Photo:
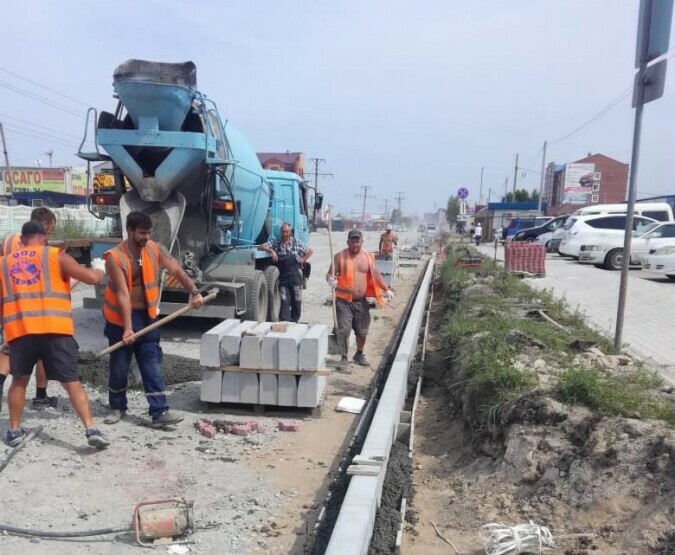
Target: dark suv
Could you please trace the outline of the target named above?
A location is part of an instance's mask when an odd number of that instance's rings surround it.
[[[549,221],[553,218],[547,217],[532,217],[528,218],[516,218],[512,219],[507,227],[502,230],[502,240],[512,239],[519,231],[542,225],[543,224]]]
[[[540,225],[519,231],[514,235],[513,240],[516,241],[521,241],[532,242],[545,233],[552,232],[554,231],[563,225],[568,216],[567,215],[554,218],[542,225]]]

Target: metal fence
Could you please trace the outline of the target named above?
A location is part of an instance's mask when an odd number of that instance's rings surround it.
[[[110,218],[100,220],[92,215],[86,208],[49,208],[56,215],[57,223],[55,235],[59,236],[66,230],[72,231],[83,236],[106,236],[112,232],[113,222]],[[19,233],[24,222],[29,220],[33,208],[26,206],[0,206],[0,236],[10,233]]]

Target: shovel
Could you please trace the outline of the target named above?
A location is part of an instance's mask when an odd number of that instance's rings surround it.
[[[341,351],[337,333],[337,327],[336,298],[335,287],[331,287],[332,301],[332,310],[334,327],[328,338],[328,354],[333,355],[340,354]],[[335,273],[334,256],[332,240],[332,210],[329,208],[328,219],[328,234],[331,265],[333,282],[335,279]]]
[[[163,318],[149,325],[134,333],[132,336],[134,340],[167,323],[192,310],[192,308],[189,304],[180,308]],[[96,354],[94,358],[98,359],[117,350],[125,345],[124,341],[119,341]],[[218,295],[219,290],[215,288],[208,291],[208,294],[203,298],[203,302],[207,303],[214,299]]]

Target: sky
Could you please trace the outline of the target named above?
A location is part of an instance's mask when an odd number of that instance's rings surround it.
[[[546,161],[570,162],[598,152],[625,162],[630,162],[634,116],[630,101],[639,0],[417,0],[285,0],[114,0],[24,0],[3,5],[3,32],[0,38],[0,120],[5,126],[11,165],[49,165],[48,151],[53,151],[52,165],[80,165],[74,154],[83,135],[87,106],[113,111],[112,74],[116,66],[130,58],[169,62],[195,61],[199,89],[217,103],[222,117],[240,128],[258,152],[298,151],[325,160],[318,171],[334,175],[319,177],[319,188],[338,213],[361,213],[366,190],[366,212],[382,212],[400,197],[403,214],[418,215],[443,207],[460,186],[468,188],[471,202],[479,201],[483,171],[482,200],[500,201],[506,177],[512,187],[515,157],[519,155],[518,188],[539,189],[542,142],[549,141]],[[669,161],[675,146],[675,84],[671,67],[663,98],[645,106],[638,174],[638,197],[675,192]]]

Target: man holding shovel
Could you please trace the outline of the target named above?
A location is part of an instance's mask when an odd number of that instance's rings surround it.
[[[362,232],[356,228],[348,232],[347,247],[335,255],[326,277],[327,282],[335,289],[337,325],[337,334],[341,352],[340,368],[348,367],[348,339],[352,329],[355,333],[357,350],[353,358],[354,362],[362,366],[369,366],[363,351],[370,323],[370,307],[366,297],[373,297],[380,306],[393,300],[394,296],[377,269],[372,255],[362,248],[363,242]]]
[[[153,225],[149,216],[139,210],[128,213],[126,221],[127,239],[104,254],[108,281],[104,294],[105,334],[111,346],[121,340],[126,345],[110,354],[109,399],[111,412],[104,421],[108,424],[118,423],[124,417],[127,410],[126,389],[131,358],[134,354],[141,374],[153,427],[159,428],[181,422],[184,418],[169,411],[161,367],[162,354],[159,330],[155,329],[138,339],[134,340],[134,333],[154,323],[158,316],[160,284],[164,267],[172,277],[177,279],[190,294],[190,306],[197,309],[203,305],[203,298],[192,280],[163,246],[150,240]]]
[[[27,433],[19,426],[25,402],[26,389],[33,368],[38,360],[43,360],[48,379],[59,381],[68,394],[73,407],[85,426],[88,445],[103,449],[110,444],[94,425],[86,392],[80,382],[77,355],[78,348],[75,340],[70,293],[70,279],[74,278],[90,285],[100,282],[104,275],[102,260],[92,260],[92,270],[81,266],[70,256],[57,248],[46,246],[46,231],[40,222],[29,221],[22,226],[21,248],[2,258],[0,263],[2,324],[6,340],[10,348],[10,370],[13,378],[8,393],[10,424],[6,439],[10,446],[15,447],[24,441]]]

